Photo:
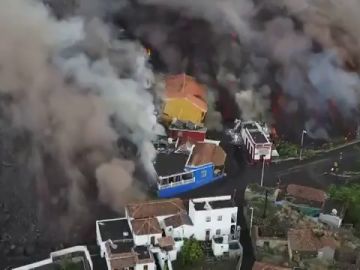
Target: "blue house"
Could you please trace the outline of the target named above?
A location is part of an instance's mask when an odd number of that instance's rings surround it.
[[[175,151],[170,153],[158,153],[154,166],[158,176],[157,183],[157,192],[159,197],[168,198],[192,190],[210,183],[219,179],[225,176],[225,167],[226,153],[218,144],[206,142],[198,142],[193,145],[188,153],[179,153]]]

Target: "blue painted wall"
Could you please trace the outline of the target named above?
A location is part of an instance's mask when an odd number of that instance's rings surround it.
[[[187,166],[186,171],[193,171],[195,179],[195,182],[179,186],[172,187],[164,189],[159,190],[158,192],[158,196],[164,198],[172,197],[185,192],[195,189],[224,177],[224,175],[221,175],[217,177],[214,177],[214,173],[213,172],[214,168],[213,164],[207,164],[207,165],[196,167],[188,167]]]

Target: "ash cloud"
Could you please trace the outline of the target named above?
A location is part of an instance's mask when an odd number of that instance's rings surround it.
[[[335,103],[337,113],[348,120],[354,112],[358,112],[359,102],[359,79],[358,74],[360,66],[359,33],[359,20],[360,2],[356,0],[348,0],[344,2],[323,0],[309,1],[284,0],[256,1],[247,0],[205,1],[140,0],[141,3],[167,7],[189,18],[195,17],[207,20],[217,34],[236,32],[239,41],[230,45],[225,42],[217,42],[217,47],[213,54],[209,56],[218,64],[217,76],[218,82],[227,88],[235,97],[244,118],[253,118],[259,115],[271,114],[271,110],[274,105],[271,99],[273,95],[282,95],[287,102],[282,107],[283,113],[288,113],[292,116],[304,117],[301,126],[293,127],[301,131],[310,120],[321,130],[312,134],[324,134],[323,130],[331,130],[331,125],[323,125],[317,118],[324,119],[335,112],[328,103]],[[271,115],[267,121],[276,121],[277,115]],[[271,94],[266,90],[266,95],[262,91],[263,87],[271,90]],[[280,125],[291,125],[294,123],[280,123]]]
[[[152,174],[152,160],[155,154],[151,141],[163,128],[157,124],[154,112],[153,96],[150,89],[154,75],[147,63],[146,53],[140,44],[114,39],[112,30],[99,19],[90,19],[79,16],[57,21],[40,2],[23,0],[2,0],[0,4],[0,26],[2,37],[0,44],[0,95],[7,97],[7,102],[2,102],[6,115],[10,122],[9,128],[19,132],[27,131],[30,135],[30,153],[28,165],[35,176],[42,209],[40,215],[53,214],[52,225],[62,241],[66,240],[66,236],[76,222],[83,222],[93,214],[91,199],[88,191],[93,187],[99,187],[99,200],[116,210],[120,210],[128,195],[121,197],[132,182],[136,160],[127,160],[118,153],[116,145],[119,137],[126,138],[136,144],[138,149],[138,158],[143,166]]]

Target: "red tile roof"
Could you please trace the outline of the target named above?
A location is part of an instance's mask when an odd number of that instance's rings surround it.
[[[326,198],[326,193],[322,190],[304,186],[293,184],[289,184],[286,191],[288,196],[289,195],[297,198],[321,203],[325,202]]]
[[[212,163],[216,166],[223,166],[225,162],[226,158],[226,154],[222,147],[215,144],[198,142],[197,144],[196,142],[193,152],[189,161],[189,165],[192,166],[198,166],[210,163]]]
[[[291,250],[302,251],[317,251],[322,248],[327,247],[334,249],[338,246],[338,243],[329,233],[325,232],[323,236],[318,236],[310,229],[292,229],[288,231],[288,239]]]
[[[186,211],[182,200],[178,198],[163,200],[159,200],[143,202],[128,204],[126,207],[129,216],[136,219],[141,218],[153,217],[162,216],[173,215],[184,212]]]
[[[156,218],[145,218],[143,219],[135,219],[131,221],[131,223],[133,230],[134,234],[139,235],[157,234],[161,234],[162,232],[162,230],[158,221]]]
[[[180,98],[184,98],[189,100],[203,111],[206,112],[207,110],[206,95],[206,91],[204,86],[200,84],[192,77],[185,74],[181,74],[177,75],[172,75],[167,77],[165,81],[166,85],[165,90],[165,98],[167,99]]]

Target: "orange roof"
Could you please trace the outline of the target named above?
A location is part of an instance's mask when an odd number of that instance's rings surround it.
[[[198,142],[197,144],[196,142],[193,152],[189,161],[189,165],[194,166],[200,166],[205,164],[212,163],[216,166],[223,166],[225,163],[226,158],[226,154],[222,147],[215,144],[209,143]]]
[[[309,187],[293,184],[289,184],[287,187],[287,194],[296,198],[305,199],[305,200],[317,202],[322,203],[326,200],[326,194],[324,191],[317,189]]]
[[[192,77],[185,74],[181,74],[177,75],[171,75],[167,77],[165,81],[166,85],[165,92],[165,98],[168,99],[183,98],[188,100],[205,112],[207,111],[206,95],[206,91],[204,86],[200,84]]]

